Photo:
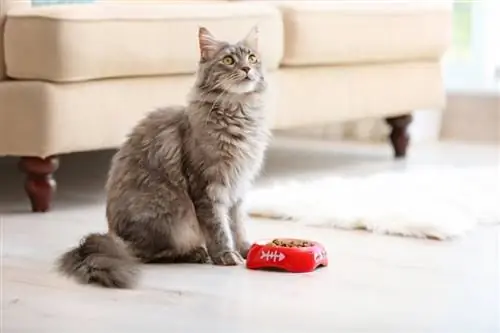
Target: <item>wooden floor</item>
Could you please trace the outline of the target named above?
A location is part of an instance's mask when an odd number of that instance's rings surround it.
[[[242,267],[215,267],[208,265],[160,265],[144,267],[140,285],[134,290],[118,291],[78,285],[55,274],[53,267],[54,258],[88,232],[105,230],[103,185],[111,152],[74,154],[63,157],[58,175],[59,193],[53,212],[45,214],[30,214],[20,185],[22,180],[15,168],[15,159],[0,158],[0,199],[2,279],[1,292],[2,319],[0,333],[142,332],[247,333],[309,332],[313,333],[352,332],[465,333],[500,332],[500,229],[495,227],[477,229],[463,239],[443,242],[374,235],[369,233],[302,227],[289,222],[250,221],[249,230],[252,238],[283,236],[296,236],[317,239],[326,245],[330,259],[330,266],[310,274],[290,274],[250,271]],[[408,166],[453,164],[458,165],[499,165],[499,148],[482,146],[446,145],[415,148],[407,162],[393,162],[387,146],[375,147],[314,143],[281,140],[272,149],[260,183],[276,178],[328,173],[341,174],[353,173],[366,174],[383,170],[402,170]]]

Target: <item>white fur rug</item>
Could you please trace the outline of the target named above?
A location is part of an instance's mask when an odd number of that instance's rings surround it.
[[[426,169],[419,169],[377,174],[364,177],[328,177],[316,179],[296,181],[279,181],[269,186],[256,188],[251,194],[248,201],[250,214],[257,217],[295,221],[311,226],[348,229],[365,229],[372,232],[442,240],[461,236],[480,224],[500,224],[500,168],[470,168],[434,167]]]

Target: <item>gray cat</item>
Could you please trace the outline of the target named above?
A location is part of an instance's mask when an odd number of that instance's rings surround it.
[[[257,52],[258,32],[255,27],[242,41],[234,44],[217,40],[206,28],[199,28],[200,61],[195,83],[186,106],[174,106],[154,111],[138,123],[112,160],[106,186],[108,234],[90,234],[81,241],[80,245],[64,254],[58,259],[58,268],[63,274],[77,278],[79,282],[117,288],[131,288],[137,283],[138,264],[157,262],[212,263],[216,265],[236,265],[244,263],[249,247],[244,228],[245,214],[243,208],[245,194],[260,170],[271,133],[266,126],[265,93],[267,89],[262,62]]]

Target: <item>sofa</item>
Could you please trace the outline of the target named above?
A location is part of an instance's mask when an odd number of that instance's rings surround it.
[[[389,138],[395,157],[404,158],[409,141],[408,128],[413,110],[426,108],[443,109],[445,100],[440,63],[450,43],[452,9],[449,1],[242,1],[96,0],[89,4],[32,5],[32,0],[0,0],[0,156],[19,156],[19,168],[26,174],[25,188],[34,212],[49,211],[56,186],[54,175],[59,166],[58,156],[72,153],[117,148],[138,120],[153,109],[169,104],[184,103],[198,62],[197,30],[200,25],[206,26],[220,39],[239,40],[254,24],[260,28],[260,47],[267,69],[271,89],[269,125],[276,130],[376,117],[385,119],[391,129]]]

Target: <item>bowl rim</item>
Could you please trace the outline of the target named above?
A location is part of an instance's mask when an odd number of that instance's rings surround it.
[[[274,237],[272,238],[268,238],[262,239],[255,241],[253,245],[255,246],[255,245],[272,249],[276,249],[297,250],[306,250],[306,251],[320,247],[321,247],[320,243],[316,241],[313,241],[308,239],[289,237]],[[311,246],[297,247],[288,247],[275,245],[273,246],[269,245],[269,243],[276,239],[280,240],[303,241],[308,242],[312,244]]]

